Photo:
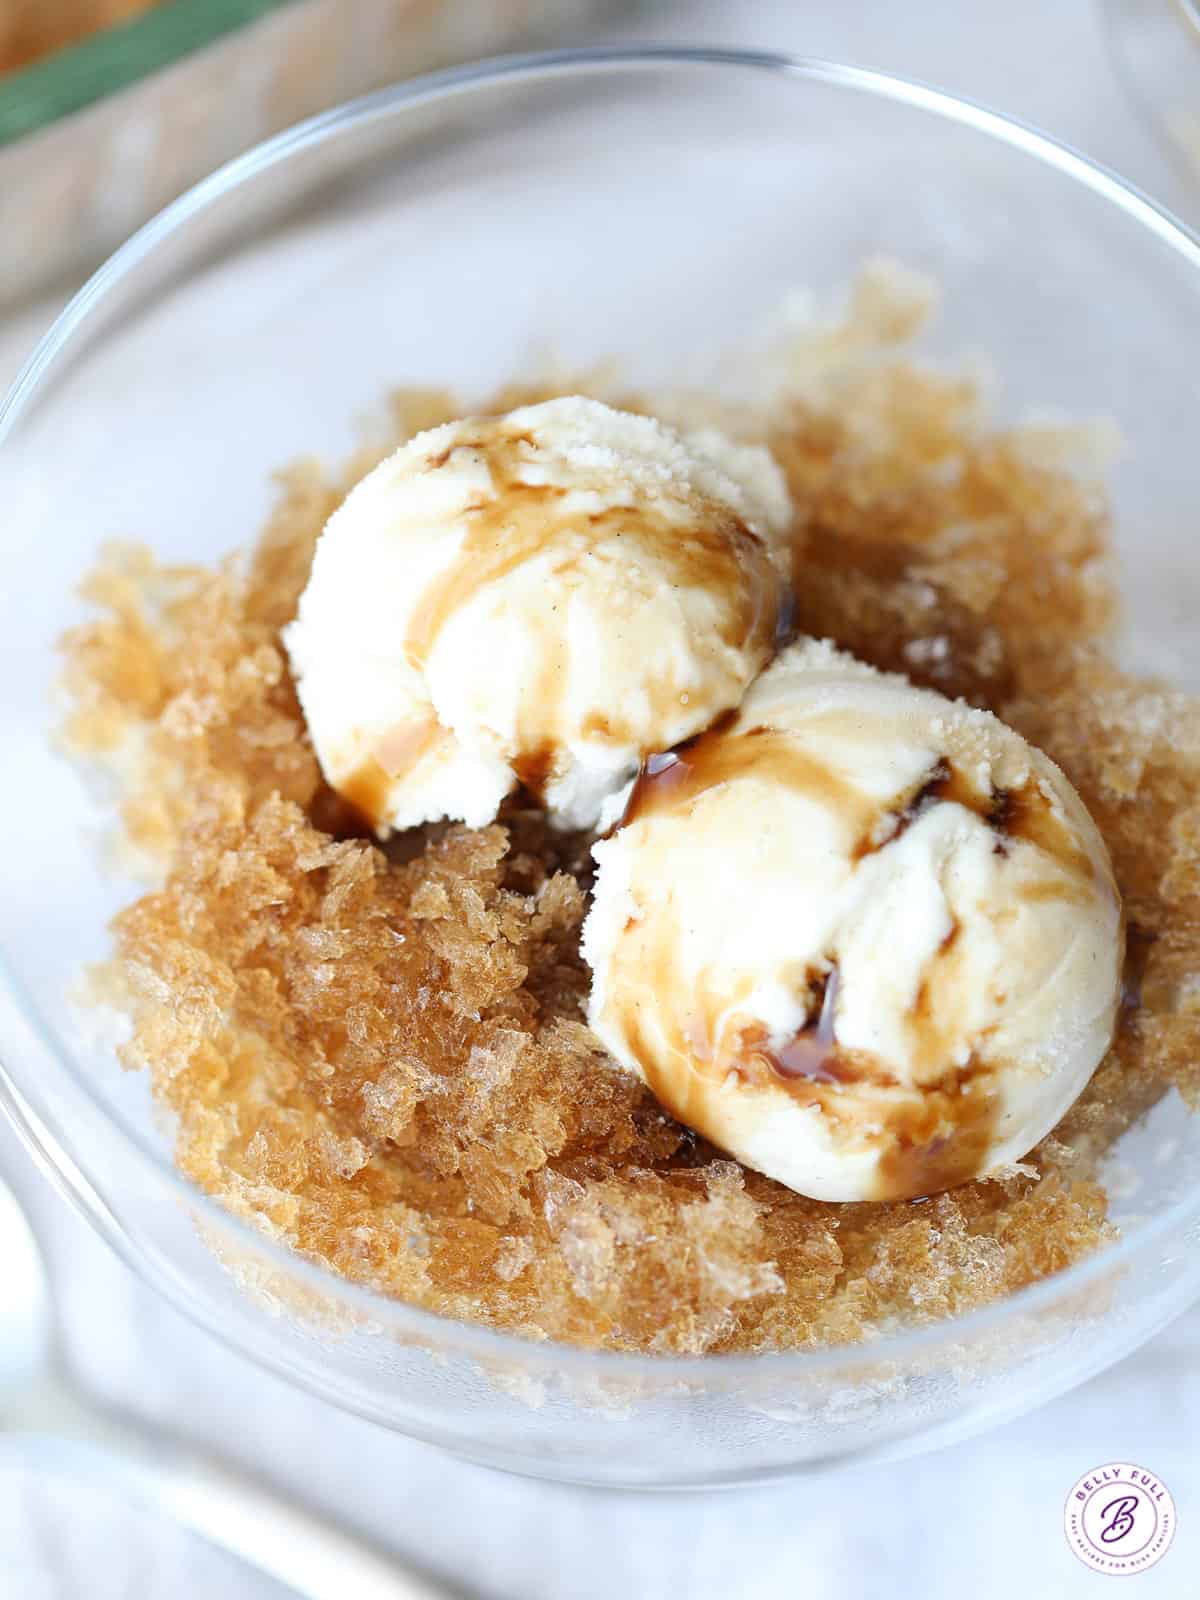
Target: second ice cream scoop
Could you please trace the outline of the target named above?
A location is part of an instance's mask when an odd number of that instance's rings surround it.
[[[1122,912],[1106,851],[1086,809],[1060,770],[996,718],[863,665],[811,640],[787,650],[751,688],[735,718],[675,753],[648,762],[630,796],[622,826],[594,848],[599,871],[583,947],[593,972],[590,1025],[621,1063],[640,1074],[671,1113],[735,1156],[800,1192],[824,1200],[896,1199],[937,1191],[1021,1159],[1052,1128],[1086,1084],[1113,1038],[1123,952]]]
[[[684,438],[654,420],[576,397],[517,408],[504,416],[466,419],[420,434],[369,474],[332,516],[318,543],[309,581],[286,639],[311,737],[327,778],[382,833],[445,817],[483,826],[520,781],[562,826],[588,827],[648,752],[688,738],[736,703],[771,654],[787,565],[782,536],[791,512],[783,477],[767,452],[710,436]]]

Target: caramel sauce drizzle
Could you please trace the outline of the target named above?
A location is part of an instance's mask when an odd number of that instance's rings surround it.
[[[876,829],[860,841],[855,853],[858,860],[895,841],[937,803],[957,803],[982,819],[996,833],[995,853],[1005,856],[1016,839],[1035,844],[1071,873],[1090,879],[1092,875],[1092,862],[1073,837],[1032,774],[1018,788],[998,788],[985,792],[975,787],[951,762],[939,758],[904,804],[895,813],[895,827],[881,837]]]
[[[394,779],[374,756],[368,756],[347,776],[340,780],[337,791],[343,800],[371,831],[378,826],[387,808],[387,801]]]
[[[429,458],[426,471],[442,471],[460,452],[475,453],[487,466],[493,490],[461,514],[464,535],[454,561],[430,586],[404,641],[404,652],[415,669],[423,670],[440,635],[453,616],[488,588],[543,551],[561,549],[552,578],[565,586],[591,554],[626,537],[635,525],[639,539],[653,538],[678,586],[705,588],[724,596],[717,634],[723,644],[768,660],[781,616],[780,583],[762,540],[728,505],[696,495],[676,504],[674,516],[644,499],[587,513],[566,505],[570,491],[559,485],[526,481],[529,468],[537,459],[537,443],[530,433],[510,431],[499,421]],[[526,791],[539,800],[555,772],[562,699],[568,681],[561,634],[552,607],[541,624],[540,653],[545,665],[526,700],[513,768]],[[385,814],[390,788],[426,754],[432,740],[413,744],[406,760],[393,761],[380,745],[338,788],[346,800],[373,826]],[[630,742],[618,706],[588,719],[588,736],[619,744]],[[665,677],[647,684],[651,699],[666,714],[677,707],[681,686]]]
[[[433,716],[395,727],[377,741],[373,753],[368,755],[346,776],[339,781],[337,789],[343,800],[371,830],[378,827],[386,812],[388,797],[397,778],[412,770],[441,741],[445,731]]]
[[[798,793],[819,798],[842,814],[864,821],[876,805],[851,784],[838,777],[820,758],[798,749],[789,734],[762,725],[730,737],[727,730],[738,714],[732,710],[721,717],[704,733],[664,755],[654,755],[644,761],[617,827],[687,806],[704,793],[728,781],[760,772]]]
[[[848,1141],[862,1145],[864,1128],[871,1129],[866,1141],[880,1147],[874,1198],[881,1201],[935,1193],[976,1177],[990,1150],[998,1112],[993,1067],[973,1058],[963,1068],[952,1068],[934,1083],[905,1088],[881,1061],[865,1052],[847,1051],[838,1045],[833,1031],[840,977],[836,963],[815,988],[820,997],[818,1014],[783,1045],[769,1046],[760,1023],[740,1031],[738,1075],[759,1085],[773,1080],[804,1106],[816,1106],[840,1125]],[[929,979],[925,981],[913,1013],[916,1021],[924,1016],[930,1033],[928,1059],[936,1062],[942,1049],[941,1030],[928,1010]],[[950,953],[957,941],[957,927],[944,941],[938,956]],[[762,1067],[769,1069],[771,1080],[764,1079]]]
[[[1120,1006],[1120,1017],[1123,1022],[1142,1008],[1144,1001],[1143,993],[1150,955],[1158,938],[1157,932],[1149,931],[1129,920],[1125,927],[1125,957],[1122,975]]]
[[[430,460],[429,470],[439,470],[461,451],[474,452],[486,462],[494,493],[462,514],[465,533],[455,560],[430,587],[405,640],[405,652],[416,669],[423,669],[438,638],[452,617],[490,586],[506,577],[541,552],[561,544],[561,557],[554,570],[555,582],[569,579],[592,553],[627,536],[635,523],[639,538],[652,538],[668,562],[677,586],[709,589],[726,597],[717,632],[723,644],[768,658],[779,611],[779,583],[761,538],[726,505],[694,495],[682,509],[688,514],[671,516],[644,499],[587,513],[566,506],[569,491],[561,486],[527,481],[527,469],[536,458],[536,441],[527,433],[510,433],[499,423]],[[542,647],[548,666],[531,699],[529,728],[514,766],[526,788],[538,795],[553,772],[554,744],[545,731],[554,728],[566,679],[553,612],[543,625]],[[617,708],[603,719],[613,742],[625,742]],[[667,682],[653,686],[656,697],[677,705],[679,686]]]
[[[914,1025],[922,1030],[922,1055],[930,1064],[930,1080],[914,1088],[901,1084],[885,1062],[867,1052],[847,1050],[836,1041],[836,1020],[842,981],[837,963],[810,978],[810,1019],[787,1042],[771,1041],[760,1021],[726,1025],[724,1038],[715,1038],[720,1014],[737,1011],[737,996],[710,1002],[685,985],[674,958],[675,942],[669,931],[648,945],[634,938],[622,952],[619,980],[627,1001],[622,1010],[623,1031],[653,1093],[679,1120],[720,1146],[722,1142],[722,1097],[731,1074],[741,1088],[783,1090],[800,1105],[816,1107],[836,1125],[848,1148],[874,1147],[880,1151],[873,1198],[882,1201],[935,1193],[969,1180],[979,1173],[990,1150],[999,1110],[993,1064],[974,1059],[936,1075],[937,1064],[946,1059],[946,1017],[938,1018],[934,984],[928,980],[914,1010]],[[936,958],[953,990],[953,964],[961,950],[956,928],[943,941]],[[649,1030],[648,1017],[667,1032],[663,1038]],[[662,996],[679,999],[662,1006]]]
[[[860,1144],[864,1136],[880,1147],[876,1197],[879,1201],[940,1192],[976,1177],[989,1154],[999,1113],[995,1065],[974,1057],[965,1065],[942,1069],[956,1035],[954,1014],[955,966],[964,957],[957,923],[948,933],[921,984],[909,1018],[927,1080],[909,1090],[878,1058],[839,1047],[834,1030],[841,978],[836,964],[810,982],[814,1014],[790,1040],[772,1042],[759,1022],[738,1029],[732,1049],[714,1048],[703,1012],[671,1042],[674,1062],[656,1064],[654,1047],[637,1025],[630,1029],[631,1044],[655,1093],[676,1115],[720,1143],[719,1120],[709,1099],[731,1072],[748,1085],[782,1087],[802,1104],[818,1106],[841,1126],[848,1140]],[[812,756],[796,749],[789,737],[764,726],[729,736],[732,712],[703,734],[671,753],[652,756],[643,763],[619,826],[686,807],[716,785],[760,770],[801,793],[819,796],[858,828],[860,858],[896,840],[937,803],[957,803],[981,818],[995,832],[997,853],[1006,854],[1015,840],[1029,840],[1061,863],[1068,881],[1046,887],[1047,894],[1070,894],[1070,876],[1092,877],[1094,867],[1032,774],[1020,787],[981,792],[951,761],[939,758],[893,813],[894,827],[881,829],[880,808]],[[663,969],[651,980],[658,995],[680,993],[672,972]]]
[[[482,590],[503,578],[565,534],[574,536],[557,573],[566,576],[597,548],[629,532],[630,514],[642,529],[661,539],[682,585],[717,588],[734,598],[733,612],[720,629],[723,642],[739,646],[758,636],[770,644],[779,603],[762,540],[727,506],[695,496],[690,520],[665,515],[650,504],[611,506],[585,514],[562,508],[569,491],[556,483],[528,483],[522,471],[536,460],[536,444],[529,434],[508,434],[499,425],[493,433],[455,443],[453,452],[474,451],[487,463],[495,496],[465,510],[466,534],[454,564],[433,583],[404,644],[413,666],[422,667],[447,621]],[[450,456],[430,460],[430,470],[446,466]]]
[[[818,977],[812,985],[817,1003],[815,1019],[807,1023],[783,1044],[773,1048],[769,1045],[766,1031],[760,1023],[742,1030],[740,1037],[742,1050],[763,1060],[780,1079],[787,1083],[796,1078],[810,1084],[831,1084],[857,1082],[860,1076],[848,1056],[839,1051],[833,1032],[839,984],[839,970],[835,963],[828,973]]]
[[[913,791],[891,814],[895,824],[889,829],[879,825],[888,813],[816,758],[794,748],[789,735],[762,725],[730,736],[729,729],[738,714],[730,710],[702,734],[667,753],[651,755],[643,763],[617,827],[688,805],[706,791],[734,778],[761,771],[795,791],[816,797],[859,824],[859,838],[851,856],[858,861],[900,838],[916,822],[938,803],[956,803],[978,816],[996,833],[996,853],[1005,855],[1015,839],[1028,840],[1056,859],[1071,873],[1091,879],[1092,865],[1032,775],[1018,788],[980,791],[945,757],[936,761]]]
[[[978,1176],[990,1152],[999,1109],[993,1071],[972,1059],[964,1068],[954,1070],[939,1086],[927,1088],[897,1104],[891,1112],[887,1140],[882,1149],[876,1176],[876,1199],[886,1200],[927,1195],[958,1186]]]

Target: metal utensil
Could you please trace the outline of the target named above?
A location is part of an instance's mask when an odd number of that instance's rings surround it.
[[[107,1411],[93,1402],[71,1381],[59,1356],[52,1295],[45,1263],[29,1222],[11,1189],[0,1178],[0,1258],[5,1288],[0,1298],[0,1433],[53,1434],[98,1446],[117,1459],[123,1483],[179,1523],[312,1600],[448,1600],[450,1590],[378,1553],[314,1512],[293,1503],[242,1471],[184,1442]]]

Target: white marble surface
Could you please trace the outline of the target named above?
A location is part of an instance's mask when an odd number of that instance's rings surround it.
[[[0,1166],[28,1202],[52,1259],[71,1357],[94,1388],[222,1447],[478,1595],[515,1600],[596,1600],[677,1594],[698,1600],[804,1595],[805,1600],[882,1595],[1008,1600],[1014,1590],[1071,1597],[1103,1594],[1107,1580],[1078,1566],[1061,1536],[1062,1499],[1079,1473],[1108,1458],[1139,1460],[1167,1479],[1179,1505],[1180,1533],[1166,1561],[1137,1580],[1137,1593],[1182,1599],[1200,1593],[1200,1312],[1194,1312],[1118,1367],[1040,1412],[980,1439],[910,1464],[863,1469],[826,1480],[723,1496],[641,1497],[549,1487],[472,1468],[312,1402],[217,1346],[136,1283],[35,1175],[7,1129],[0,1129]],[[1096,8],[1084,0],[672,0],[624,36],[755,45],[844,58],[922,78],[1022,115],[1117,169],[1181,212],[1200,218],[1200,193],[1189,193],[1139,121],[1108,64]],[[0,1453],[0,1600],[42,1600],[42,1596],[220,1596],[224,1600],[273,1600],[280,1592],[118,1503],[100,1504],[105,1492]],[[0,382],[8,377],[53,309],[41,305],[0,325]]]

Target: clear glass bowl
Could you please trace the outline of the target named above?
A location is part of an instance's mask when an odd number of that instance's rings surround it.
[[[1200,180],[1200,0],[1100,0],[1114,62],[1146,119],[1171,156],[1180,162],[1190,180]]]
[[[1014,1415],[1077,1383],[1138,1345],[1200,1292],[1200,1126],[1172,1096],[1122,1143],[1118,1247],[988,1310],[857,1348],[735,1358],[641,1359],[524,1342],[444,1320],[340,1282],[236,1222],[177,1176],[141,1080],[116,1069],[109,1042],[87,1035],[65,999],[82,965],[106,952],[106,917],[132,893],[102,854],[103,803],[49,744],[55,637],[80,613],[72,588],[104,538],[141,537],[169,558],[210,560],[250,538],[270,500],[272,468],[310,450],[339,456],[390,384],[425,379],[480,394],[548,344],[574,364],[622,353],[635,380],[702,378],[714,350],[746,333],[797,283],[830,293],[880,249],[941,278],[946,298],[932,353],[991,352],[1003,382],[1000,409],[1114,415],[1131,447],[1115,478],[1116,529],[1128,600],[1127,659],[1200,688],[1200,570],[1193,537],[1200,471],[1194,436],[1200,371],[1200,247],[1166,216],[1079,157],[1002,118],[915,85],[843,67],[721,52],[597,53],[492,64],[390,91],[300,127],[218,173],[148,226],[89,283],[35,354],[0,419],[7,582],[0,603],[5,750],[1,1030],[4,1104],[44,1164],[130,1264],[198,1322],[272,1369],[347,1409],[478,1460],[532,1474],[633,1487],[732,1483],[934,1446]]]

